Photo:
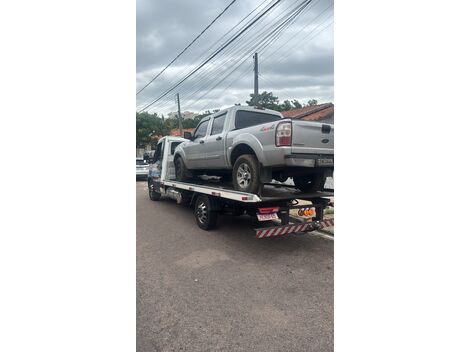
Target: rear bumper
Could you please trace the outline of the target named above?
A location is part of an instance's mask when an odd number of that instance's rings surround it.
[[[286,166],[295,167],[334,167],[334,155],[303,154],[291,154],[289,155],[285,155],[285,162]]]

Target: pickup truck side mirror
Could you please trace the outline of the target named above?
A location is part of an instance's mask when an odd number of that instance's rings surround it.
[[[191,140],[193,140],[192,133],[188,131],[184,131],[183,137],[186,139]]]

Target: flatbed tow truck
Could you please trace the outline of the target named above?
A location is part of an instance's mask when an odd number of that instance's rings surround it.
[[[324,209],[331,205],[331,199],[334,195],[334,191],[329,189],[319,192],[303,193],[291,186],[280,183],[265,184],[259,194],[240,192],[233,189],[229,183],[223,183],[216,177],[203,177],[190,183],[176,181],[173,161],[174,151],[177,145],[186,139],[179,137],[166,136],[160,139],[153,157],[149,159],[150,165],[148,180],[148,189],[150,200],[157,201],[164,197],[175,199],[177,203],[193,206],[196,222],[201,229],[210,230],[217,226],[218,216],[222,214],[237,216],[247,214],[257,218],[260,227],[254,229],[256,238],[263,238],[309,232],[333,225],[334,219],[323,220]],[[290,216],[292,208],[299,216],[297,217]]]

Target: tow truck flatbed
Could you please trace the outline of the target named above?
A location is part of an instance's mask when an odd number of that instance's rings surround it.
[[[167,181],[162,181],[161,185],[168,186],[184,190],[201,193],[242,202],[253,203],[258,203],[280,201],[286,201],[298,199],[305,200],[312,200],[316,198],[329,197],[333,197],[335,193],[330,190],[320,191],[322,192],[303,193],[292,187],[280,184],[268,184],[264,185],[262,195],[237,191],[232,189],[227,183],[223,184],[219,182],[202,181],[189,183],[181,182],[174,180]]]
[[[320,192],[304,193],[291,186],[280,183],[274,183],[264,184],[259,194],[242,192],[234,190],[231,184],[222,182],[216,177],[205,177],[196,179],[191,182],[180,182],[175,179],[173,160],[174,147],[185,139],[178,137],[163,137],[159,142],[149,169],[148,184],[149,196],[151,200],[158,201],[162,197],[175,199],[179,204],[188,204],[193,206],[197,225],[204,230],[210,230],[217,226],[218,215],[223,214],[236,216],[245,214],[255,217],[259,222],[259,228],[254,229],[256,238],[263,238],[307,232],[333,224],[333,219],[323,220],[323,212],[326,207],[332,205],[334,190],[326,189]],[[301,223],[290,216],[292,210],[299,213],[302,218]]]

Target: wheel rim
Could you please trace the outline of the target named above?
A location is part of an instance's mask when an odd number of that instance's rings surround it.
[[[198,205],[196,215],[197,213],[197,218],[200,224],[201,223],[205,223],[207,219],[208,212],[207,211],[207,204],[206,206],[205,202],[200,202]]]
[[[238,168],[237,171],[237,181],[238,185],[242,188],[247,188],[251,183],[252,176],[251,171],[249,167],[246,163],[241,163]]]
[[[148,189],[149,187],[149,195],[151,196],[153,195],[153,191],[154,187],[152,183],[150,183]]]

